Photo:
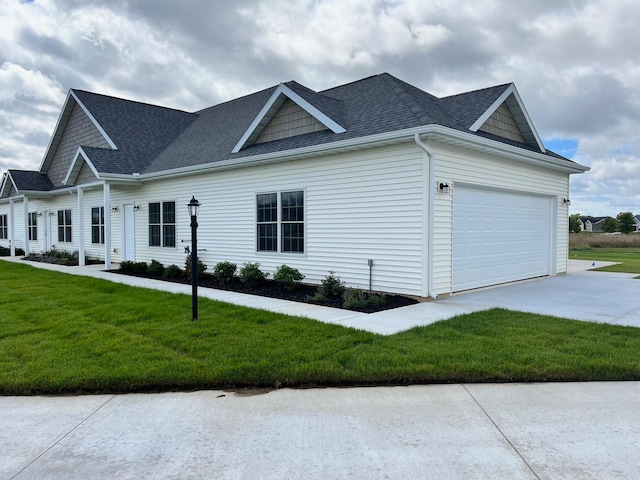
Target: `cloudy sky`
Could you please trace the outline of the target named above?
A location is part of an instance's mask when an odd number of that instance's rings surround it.
[[[547,147],[592,168],[590,172],[572,177],[572,213],[615,216],[620,211],[640,212],[640,4],[636,0],[384,0],[0,0],[0,172],[8,168],[38,169],[68,89],[77,88],[192,111],[293,79],[316,91],[386,71],[439,97],[502,83],[515,82],[536,127]]]

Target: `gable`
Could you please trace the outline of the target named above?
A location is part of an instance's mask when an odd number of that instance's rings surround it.
[[[280,84],[241,137],[232,150],[232,153],[237,153],[242,149],[255,143],[267,126],[269,126],[276,115],[286,118],[298,115],[301,122],[309,122],[309,116],[326,128],[320,128],[314,123],[315,131],[328,129],[335,133],[343,133],[347,130],[311,102],[284,84]],[[278,135],[285,135],[278,138],[288,138],[294,129],[277,127]],[[295,109],[289,104],[284,112],[279,112],[288,99],[300,109],[307,114],[295,113]],[[304,95],[309,98],[323,96],[311,91],[305,91]],[[303,130],[310,125],[306,125]]]
[[[46,153],[51,157],[49,165],[43,165],[42,173],[46,173],[49,177],[54,186],[62,186],[66,177],[70,167],[75,159],[78,147],[83,145],[104,148],[111,148],[111,144],[106,140],[102,132],[97,128],[92,120],[75,100],[67,120],[63,124],[59,124],[56,132],[53,136],[60,136],[55,147],[55,151]]]
[[[525,144],[546,154],[546,150],[533,124],[514,84],[510,84],[504,91],[492,104],[473,124],[469,129],[474,132],[480,131],[484,131],[488,133],[487,129],[497,129],[500,133],[495,135],[512,140],[514,136],[518,136],[518,134],[510,123],[512,119],[517,129]],[[487,122],[493,117],[490,124]]]
[[[521,131],[509,108],[505,102],[497,108],[494,112],[478,130],[522,143],[526,143]]]
[[[327,127],[290,99],[287,99],[281,106],[261,132],[254,142],[256,144],[323,130],[327,130]]]

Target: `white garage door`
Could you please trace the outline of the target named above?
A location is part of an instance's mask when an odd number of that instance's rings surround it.
[[[550,219],[552,208],[551,197],[528,195],[466,187],[456,187],[454,193],[453,246],[453,292],[546,275],[550,274],[551,235],[550,231],[551,225]]]

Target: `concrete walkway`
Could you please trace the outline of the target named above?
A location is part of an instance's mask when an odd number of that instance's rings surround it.
[[[220,391],[181,393],[81,396],[77,397],[0,397],[0,480],[93,479],[379,479],[636,479],[640,470],[640,382],[592,383],[437,385],[402,387],[300,390],[287,389],[246,394]]]
[[[569,274],[518,282],[455,295],[450,297],[372,314],[367,314],[332,308],[200,287],[199,296],[245,306],[298,316],[387,335],[393,334],[418,326],[423,326],[458,315],[484,310],[496,307],[573,319],[633,326],[640,327],[640,283],[634,274],[586,271],[593,266],[591,261],[569,260]],[[0,257],[2,260],[20,262],[34,267],[93,277],[136,286],[191,295],[191,287],[187,285],[122,275],[105,271],[103,265],[80,267],[70,267],[23,261],[14,257]],[[598,262],[596,266],[606,266],[612,263]]]

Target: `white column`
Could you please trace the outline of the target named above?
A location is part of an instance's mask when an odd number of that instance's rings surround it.
[[[78,231],[79,229],[78,239],[79,266],[85,266],[85,226],[84,203],[83,198],[84,188],[78,187],[77,191],[78,213]]]
[[[15,256],[15,230],[14,226],[15,222],[14,207],[14,200],[10,199],[9,222],[9,229],[10,251],[10,256]]]
[[[111,269],[111,218],[110,195],[110,186],[108,182],[104,182],[104,188],[104,237],[105,259],[105,269]]]
[[[29,226],[28,203],[28,199],[26,195],[23,198],[24,220],[24,244],[25,244],[24,248],[25,256],[29,256]]]

